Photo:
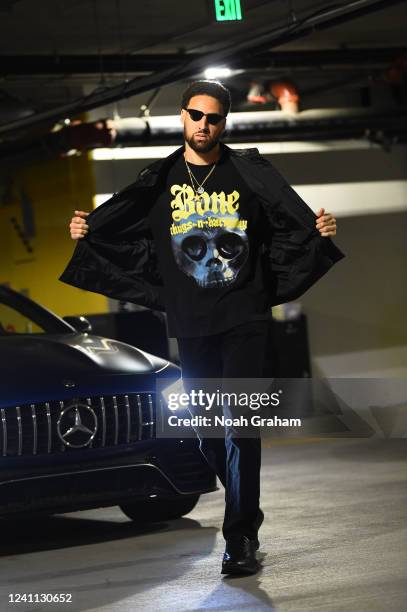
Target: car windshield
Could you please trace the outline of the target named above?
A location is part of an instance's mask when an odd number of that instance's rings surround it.
[[[17,292],[7,288],[0,287],[0,336],[26,334],[67,333],[72,333],[74,330],[71,326],[53,313],[32,300]]]

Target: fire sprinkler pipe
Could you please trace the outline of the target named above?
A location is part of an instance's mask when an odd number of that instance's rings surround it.
[[[276,99],[282,111],[293,113],[297,113],[299,110],[299,95],[295,86],[291,81],[285,80],[277,80],[275,81],[268,81],[264,84],[255,81],[251,82],[249,91],[247,97],[247,101],[253,104],[264,104]]]
[[[299,96],[296,88],[294,84],[290,82],[286,81],[274,81],[269,84],[269,90],[273,97],[276,98],[279,104],[282,111],[293,113],[297,113],[299,109]]]

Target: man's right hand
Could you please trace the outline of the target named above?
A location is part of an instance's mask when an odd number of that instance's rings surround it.
[[[69,224],[70,230],[71,238],[75,240],[82,238],[88,233],[89,227],[86,222],[86,217],[90,214],[89,212],[74,210],[76,216],[72,217],[70,225]]]

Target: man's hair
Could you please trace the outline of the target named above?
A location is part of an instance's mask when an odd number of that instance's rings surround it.
[[[207,95],[216,98],[222,105],[225,117],[229,113],[231,105],[231,96],[228,89],[218,81],[212,80],[198,80],[189,85],[187,89],[183,92],[181,102],[181,107],[185,109],[188,105],[191,98],[197,95]]]

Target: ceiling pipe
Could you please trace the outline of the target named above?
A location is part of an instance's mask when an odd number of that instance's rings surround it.
[[[242,142],[264,142],[269,140],[274,142],[307,141],[356,138],[369,139],[375,142],[407,142],[407,108],[393,108],[385,110],[359,109],[330,109],[308,110],[295,114],[282,111],[265,111],[238,113],[229,113],[227,123],[227,131],[224,139],[225,143]],[[183,130],[179,114],[169,116],[153,116],[118,119],[101,119],[95,122],[83,123],[79,121],[72,122],[61,129],[51,132],[40,141],[36,140],[18,142],[0,146],[0,158],[9,162],[18,162],[66,156],[97,148],[131,146],[162,145],[181,145],[183,141]]]
[[[269,49],[263,53],[235,57],[231,56],[228,61],[228,65],[242,69],[251,69],[272,68],[276,70],[313,68],[324,70],[340,66],[342,70],[359,68],[366,69],[373,67],[385,67],[407,51],[406,47],[381,47],[359,48],[277,51]],[[1,76],[81,75],[100,74],[100,55],[77,55],[3,55],[0,71]],[[187,58],[192,61],[198,59],[200,55],[192,53],[187,55],[179,53],[175,54],[121,55],[103,55],[103,67],[106,74],[148,73],[179,65]]]

